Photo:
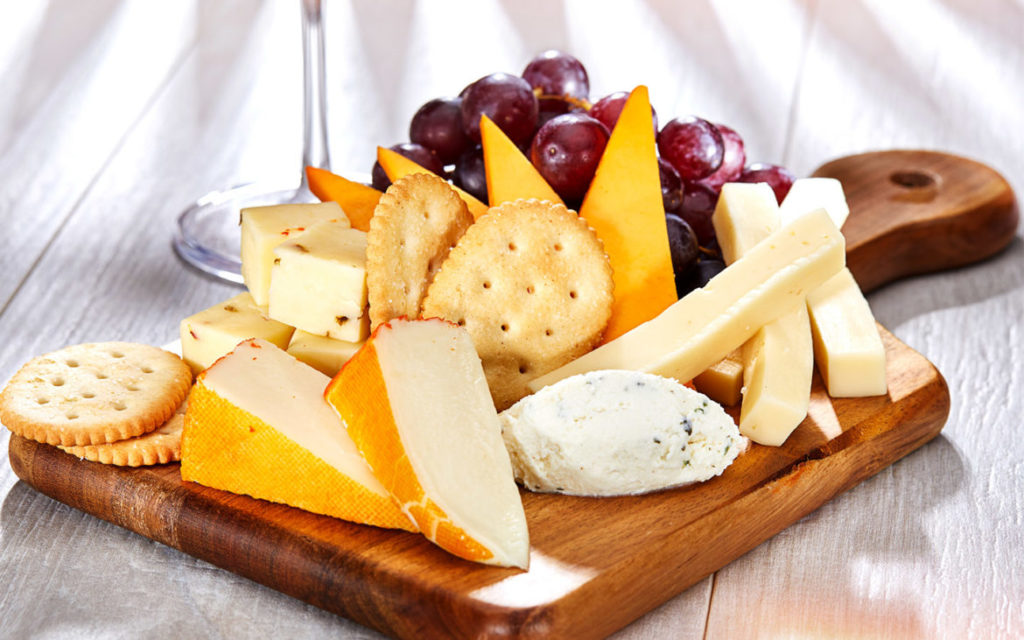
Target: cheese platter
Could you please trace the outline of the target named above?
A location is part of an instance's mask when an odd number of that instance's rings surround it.
[[[621,627],[736,558],[842,492],[918,448],[940,432],[949,409],[949,393],[940,373],[922,356],[880,328],[886,355],[887,395],[863,398],[830,398],[815,373],[808,416],[781,448],[754,445],[720,476],[703,483],[640,496],[593,498],[520,491],[530,533],[530,571],[476,565],[448,555],[418,535],[359,525],[183,481],[177,463],[130,470],[84,461],[53,448],[12,434],[9,449],[12,468],[23,481],[55,499],[295,597],[397,637],[477,637],[495,635],[522,637],[601,637]],[[841,180],[851,211],[844,227],[848,267],[865,292],[904,276],[968,264],[995,254],[1011,240],[1018,221],[1013,192],[996,172],[972,161],[930,151],[890,151],[847,157],[824,165],[815,174]]]

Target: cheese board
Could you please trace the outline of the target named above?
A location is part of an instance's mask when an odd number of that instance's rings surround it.
[[[831,499],[933,439],[943,427],[951,401],[942,375],[924,358],[882,328],[887,357],[888,396],[830,400],[816,373],[808,417],[781,448],[754,445],[720,476],[702,484],[642,496],[591,498],[521,492],[532,539],[530,571],[479,566],[447,555],[420,536],[359,525],[182,481],[177,463],[133,470],[80,461],[56,448],[11,435],[9,451],[12,468],[23,481],[52,498],[302,600],[397,637],[604,637],[725,565]],[[1012,191],[1002,177],[983,165],[945,154],[919,151],[892,151],[847,157],[824,165],[817,174],[841,179],[852,211],[844,229],[849,267],[865,291],[907,275],[968,264],[995,254],[1014,237],[1018,215]]]

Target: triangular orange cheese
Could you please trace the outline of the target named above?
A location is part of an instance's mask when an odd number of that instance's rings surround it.
[[[400,319],[382,325],[330,383],[324,396],[344,420],[349,434],[384,486],[429,540],[458,557],[487,564],[527,568],[529,554],[528,527],[508,454],[501,435],[501,427],[480,362],[468,332],[452,323],[437,319],[411,321]]]
[[[323,202],[334,201],[340,205],[350,222],[352,227],[365,232],[369,232],[369,223],[382,192],[365,185],[352,181],[326,170],[313,167],[305,167],[306,175],[310,191]]]
[[[394,182],[407,175],[414,173],[433,173],[420,165],[396,152],[383,147],[377,147],[377,159],[389,179]],[[467,192],[454,185],[450,185],[466,203],[475,220],[487,212],[488,206]]]
[[[543,178],[529,160],[495,123],[485,115],[481,115],[480,129],[490,207],[496,206],[502,203],[520,199],[531,199],[546,200],[559,204],[564,204],[558,195]]]
[[[638,86],[629,96],[608,142],[579,213],[602,239],[613,269],[614,295],[612,314],[604,336],[604,342],[610,341],[642,323],[652,319],[677,300],[661,190],[651,110],[646,86]]]
[[[321,397],[329,378],[263,340],[246,340],[199,376],[190,396],[182,437],[181,479],[219,489],[285,504],[313,512],[371,525],[415,531],[415,525],[400,511],[360,455],[335,413]]]

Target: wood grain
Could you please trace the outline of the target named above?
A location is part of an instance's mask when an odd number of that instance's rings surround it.
[[[590,499],[522,492],[531,534],[530,572],[484,567],[450,557],[419,536],[357,525],[180,481],[178,465],[124,470],[76,459],[52,447],[12,436],[8,450],[13,470],[28,484],[60,501],[310,603],[401,638],[448,636],[467,638],[491,636],[597,638],[614,631],[764,541],[830,499],[932,439],[944,425],[950,402],[944,379],[928,361],[883,330],[888,356],[889,396],[831,403],[817,378],[812,403],[817,407],[782,448],[754,446],[720,477],[701,485],[637,497]],[[829,438],[836,426],[835,419],[843,434]]]
[[[812,175],[840,179],[852,213],[842,229],[847,239],[847,264],[865,293],[898,278],[971,264],[990,257],[1005,248],[1014,237],[1019,218],[1017,203],[1009,183],[993,169],[975,161],[945,153],[916,150],[891,150],[844,157],[820,166]]]

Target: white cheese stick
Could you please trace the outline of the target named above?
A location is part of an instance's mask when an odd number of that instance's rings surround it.
[[[760,444],[780,446],[806,417],[809,403],[813,368],[813,353],[810,328],[806,305],[798,305],[796,309],[761,328],[742,348],[743,392],[739,428],[742,434]],[[779,210],[774,193],[767,184],[750,184],[735,183],[724,185],[712,219],[726,263],[730,264],[751,250],[780,226]]]
[[[862,292],[849,271],[844,268],[842,272],[829,281],[820,289],[809,293],[807,298],[814,340],[814,358],[831,397],[863,397],[887,394],[886,369],[886,354],[871,310]],[[780,216],[783,224],[789,223],[810,211],[821,207],[825,208],[837,226],[841,227],[849,212],[840,183],[834,179],[814,178],[797,180],[780,208]]]
[[[740,346],[761,327],[802,304],[806,292],[817,287],[845,265],[845,249],[842,235],[825,213],[820,211],[801,218],[776,232],[715,277],[704,287],[693,291],[653,319],[574,361],[530,382],[528,386],[534,391],[572,375],[600,369],[623,369],[641,371],[688,381]]]

